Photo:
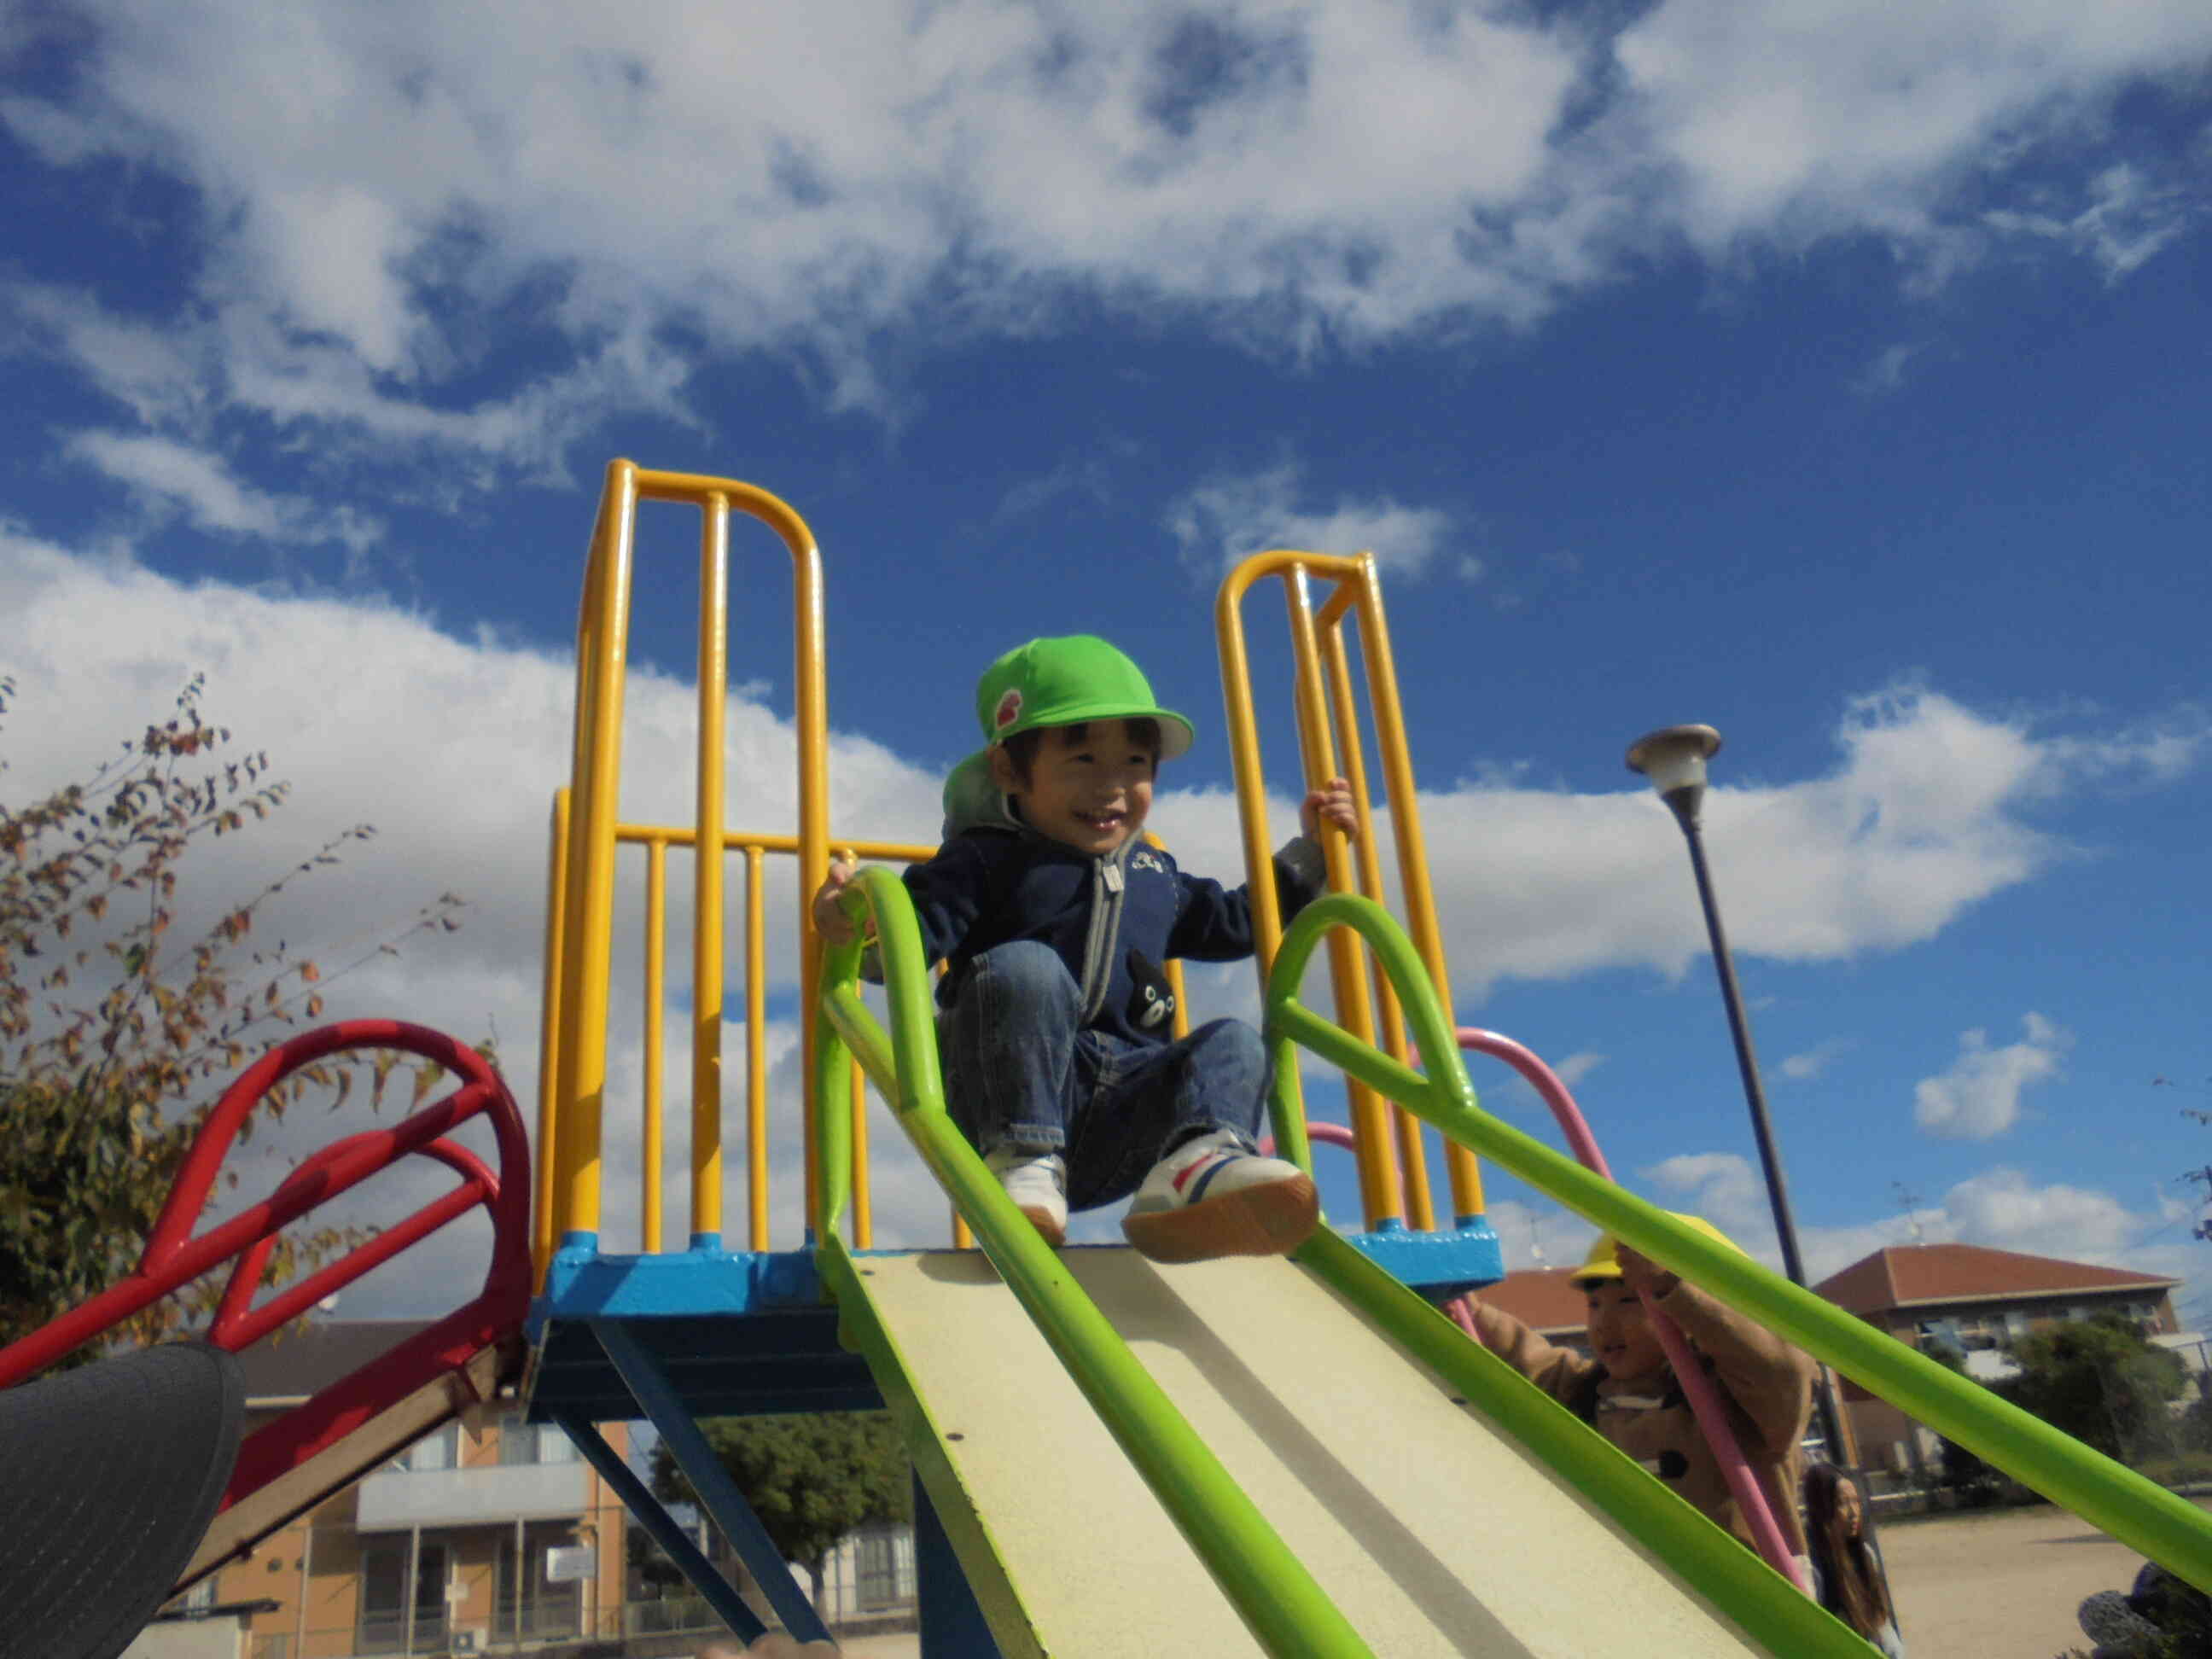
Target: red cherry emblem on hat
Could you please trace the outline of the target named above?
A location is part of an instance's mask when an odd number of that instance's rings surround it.
[[[1003,693],[996,706],[994,717],[994,730],[1002,731],[1018,718],[1023,704],[1023,697],[1020,690],[1010,688]]]

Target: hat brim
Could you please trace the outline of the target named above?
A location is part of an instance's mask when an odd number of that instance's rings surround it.
[[[1164,761],[1178,758],[1188,751],[1195,739],[1193,724],[1182,714],[1151,705],[1114,702],[1101,702],[1048,709],[1034,719],[1018,719],[997,734],[981,753],[1026,731],[1109,720],[1151,720],[1158,725],[1160,736],[1159,758]]]
[[[185,1342],[140,1350],[0,1391],[0,1444],[9,1449],[0,1480],[0,1601],[9,1620],[0,1650],[60,1659],[111,1659],[130,1644],[167,1597],[198,1547],[222,1498],[243,1435],[245,1388],[234,1356],[204,1343]]]

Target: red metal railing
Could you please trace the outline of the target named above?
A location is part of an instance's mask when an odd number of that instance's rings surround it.
[[[246,1439],[222,1506],[227,1509],[340,1440],[384,1410],[445,1374],[465,1377],[467,1363],[488,1347],[518,1340],[531,1293],[529,1148],[521,1118],[502,1080],[475,1050],[428,1028],[395,1021],[354,1020],[307,1032],[274,1048],[238,1079],[215,1105],[185,1158],[135,1273],[0,1352],[0,1388],[21,1381],[233,1258],[236,1258],[206,1339],[231,1352],[244,1348],[481,1204],[495,1228],[490,1263],[477,1296]],[[313,1154],[263,1201],[201,1234],[192,1233],[243,1121],[270,1090],[301,1068],[350,1049],[399,1050],[438,1065],[461,1079],[455,1091],[390,1127],[354,1134]],[[447,1165],[460,1183],[378,1236],[255,1306],[252,1298],[282,1229],[406,1158],[420,1154]],[[444,1135],[478,1115],[489,1120],[497,1147],[498,1173]]]

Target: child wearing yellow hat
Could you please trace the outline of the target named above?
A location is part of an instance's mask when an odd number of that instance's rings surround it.
[[[1808,1355],[1607,1235],[1599,1238],[1571,1281],[1585,1295],[1590,1357],[1553,1345],[1510,1316],[1470,1296],[1478,1334],[1487,1348],[1563,1404],[1704,1513],[1749,1545],[1755,1544],[1717,1457],[1708,1446],[1638,1295],[1639,1289],[1680,1326],[1717,1389],[1746,1460],[1760,1480],[1778,1526],[1793,1554],[1804,1555],[1806,1544],[1794,1500],[1802,1473],[1802,1442],[1811,1414],[1814,1364]],[[1734,1243],[1701,1218],[1679,1214],[1676,1218],[1734,1249]]]

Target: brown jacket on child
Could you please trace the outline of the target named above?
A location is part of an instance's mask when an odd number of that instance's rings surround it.
[[[1604,1364],[1548,1342],[1512,1316],[1477,1301],[1474,1316],[1485,1345],[1704,1513],[1750,1546],[1753,1537],[1671,1368],[1633,1386],[1611,1379]],[[1701,1356],[1747,1462],[1760,1479],[1783,1535],[1793,1554],[1804,1555],[1807,1547],[1794,1500],[1802,1474],[1801,1446],[1811,1413],[1814,1365],[1809,1357],[1692,1285],[1679,1282],[1653,1304],[1674,1320]]]

